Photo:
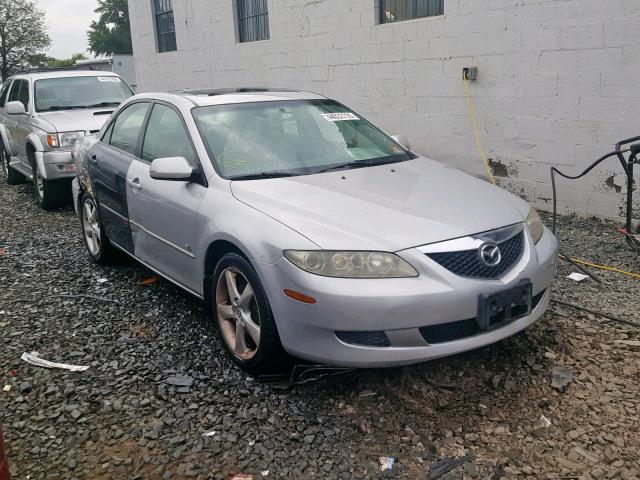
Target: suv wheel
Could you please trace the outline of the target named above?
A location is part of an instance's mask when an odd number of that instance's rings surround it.
[[[25,183],[25,177],[9,166],[10,158],[5,149],[1,139],[0,140],[0,178],[4,181],[9,185],[16,185],[20,184]]]
[[[287,364],[289,359],[282,346],[267,297],[255,270],[245,258],[235,253],[228,253],[219,260],[214,273],[213,313],[222,343],[234,362],[251,375],[280,372]]]
[[[111,244],[106,235],[96,203],[91,197],[83,196],[81,199],[81,209],[80,213],[83,236],[88,253],[92,260],[99,264],[111,264],[116,253],[115,249]]]
[[[50,210],[60,206],[64,203],[65,195],[65,188],[68,184],[68,182],[64,180],[55,180],[53,181],[44,179],[34,161],[32,163],[32,168],[33,182],[36,200],[39,206],[46,210]]]

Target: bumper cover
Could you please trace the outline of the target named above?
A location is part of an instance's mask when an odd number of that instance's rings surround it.
[[[75,165],[70,151],[48,151],[46,152],[36,152],[36,158],[42,177],[48,180],[70,179],[75,177]]]
[[[399,279],[344,279],[321,277],[304,272],[283,259],[275,265],[256,265],[268,294],[284,348],[294,356],[317,362],[352,367],[377,367],[416,363],[474,349],[502,340],[528,327],[541,317],[548,305],[550,295],[549,288],[557,268],[557,241],[548,229],[538,244],[534,245],[527,230],[525,237],[524,251],[519,261],[502,278],[495,280],[465,278],[455,275],[416,249],[409,249],[397,253],[419,270],[420,277]],[[436,344],[428,344],[420,332],[420,328],[472,319],[477,316],[479,296],[498,292],[517,286],[524,278],[533,284],[533,296],[545,292],[530,314],[496,329],[459,340]],[[335,333],[345,331],[360,332],[383,331],[389,339],[389,346],[377,347],[353,345],[340,340]],[[316,298],[317,303],[313,305],[300,303],[285,296],[282,292],[286,287]]]

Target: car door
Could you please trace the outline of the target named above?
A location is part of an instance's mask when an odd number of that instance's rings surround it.
[[[198,272],[203,259],[196,256],[193,249],[201,232],[198,213],[198,208],[206,191],[206,182],[200,173],[192,181],[173,181],[152,179],[149,172],[152,161],[157,158],[185,157],[197,172],[201,172],[200,164],[181,113],[168,104],[155,103],[150,114],[143,139],[140,158],[133,160],[128,173],[128,197],[129,215],[133,233],[136,256],[149,265],[184,287],[196,292],[201,291],[202,281]]]
[[[135,102],[124,108],[111,122],[100,141],[95,144],[89,152],[89,174],[92,181],[102,220],[107,236],[111,241],[131,254],[135,254],[131,228],[129,222],[129,214],[127,194],[127,172],[136,158],[136,154],[139,150],[142,129],[150,106],[149,102]]]
[[[17,115],[6,115],[5,120],[5,129],[10,150],[14,156],[19,154],[16,138],[19,120]],[[12,84],[6,102],[7,103],[14,101],[19,101],[20,96],[19,96],[22,83],[25,80],[15,79]]]
[[[12,82],[12,79],[8,79],[2,86],[0,93],[0,123],[5,129],[9,128],[7,124],[10,119],[6,113],[6,104]],[[10,145],[6,144],[7,149],[10,149]],[[6,138],[6,132],[5,135]]]

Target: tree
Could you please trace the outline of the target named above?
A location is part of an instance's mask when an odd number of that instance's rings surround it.
[[[91,23],[88,33],[89,50],[97,55],[128,54],[132,54],[132,46],[129,13],[127,0],[98,0],[99,7],[94,11],[100,15],[99,20]]]
[[[86,59],[86,56],[82,53],[75,53],[69,58],[63,59],[59,59],[45,55],[47,54],[39,54],[31,56],[28,61],[28,66],[34,68],[42,69],[43,68],[65,68],[74,66],[77,61]]]
[[[33,0],[0,0],[0,75],[3,81],[17,70],[26,65],[30,58],[46,49],[50,46],[51,41],[48,35],[44,12],[38,8]]]

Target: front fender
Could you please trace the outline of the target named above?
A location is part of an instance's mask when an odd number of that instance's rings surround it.
[[[44,156],[43,158],[44,149],[43,145],[39,136],[34,133],[32,133],[27,136],[27,143],[33,147],[34,151],[35,162],[39,172],[43,179],[48,180],[48,175],[45,168],[44,163]]]
[[[8,135],[5,129],[5,125],[0,124],[0,136],[6,152],[7,152],[8,156],[13,156],[13,153],[10,147],[10,145],[8,139]]]

